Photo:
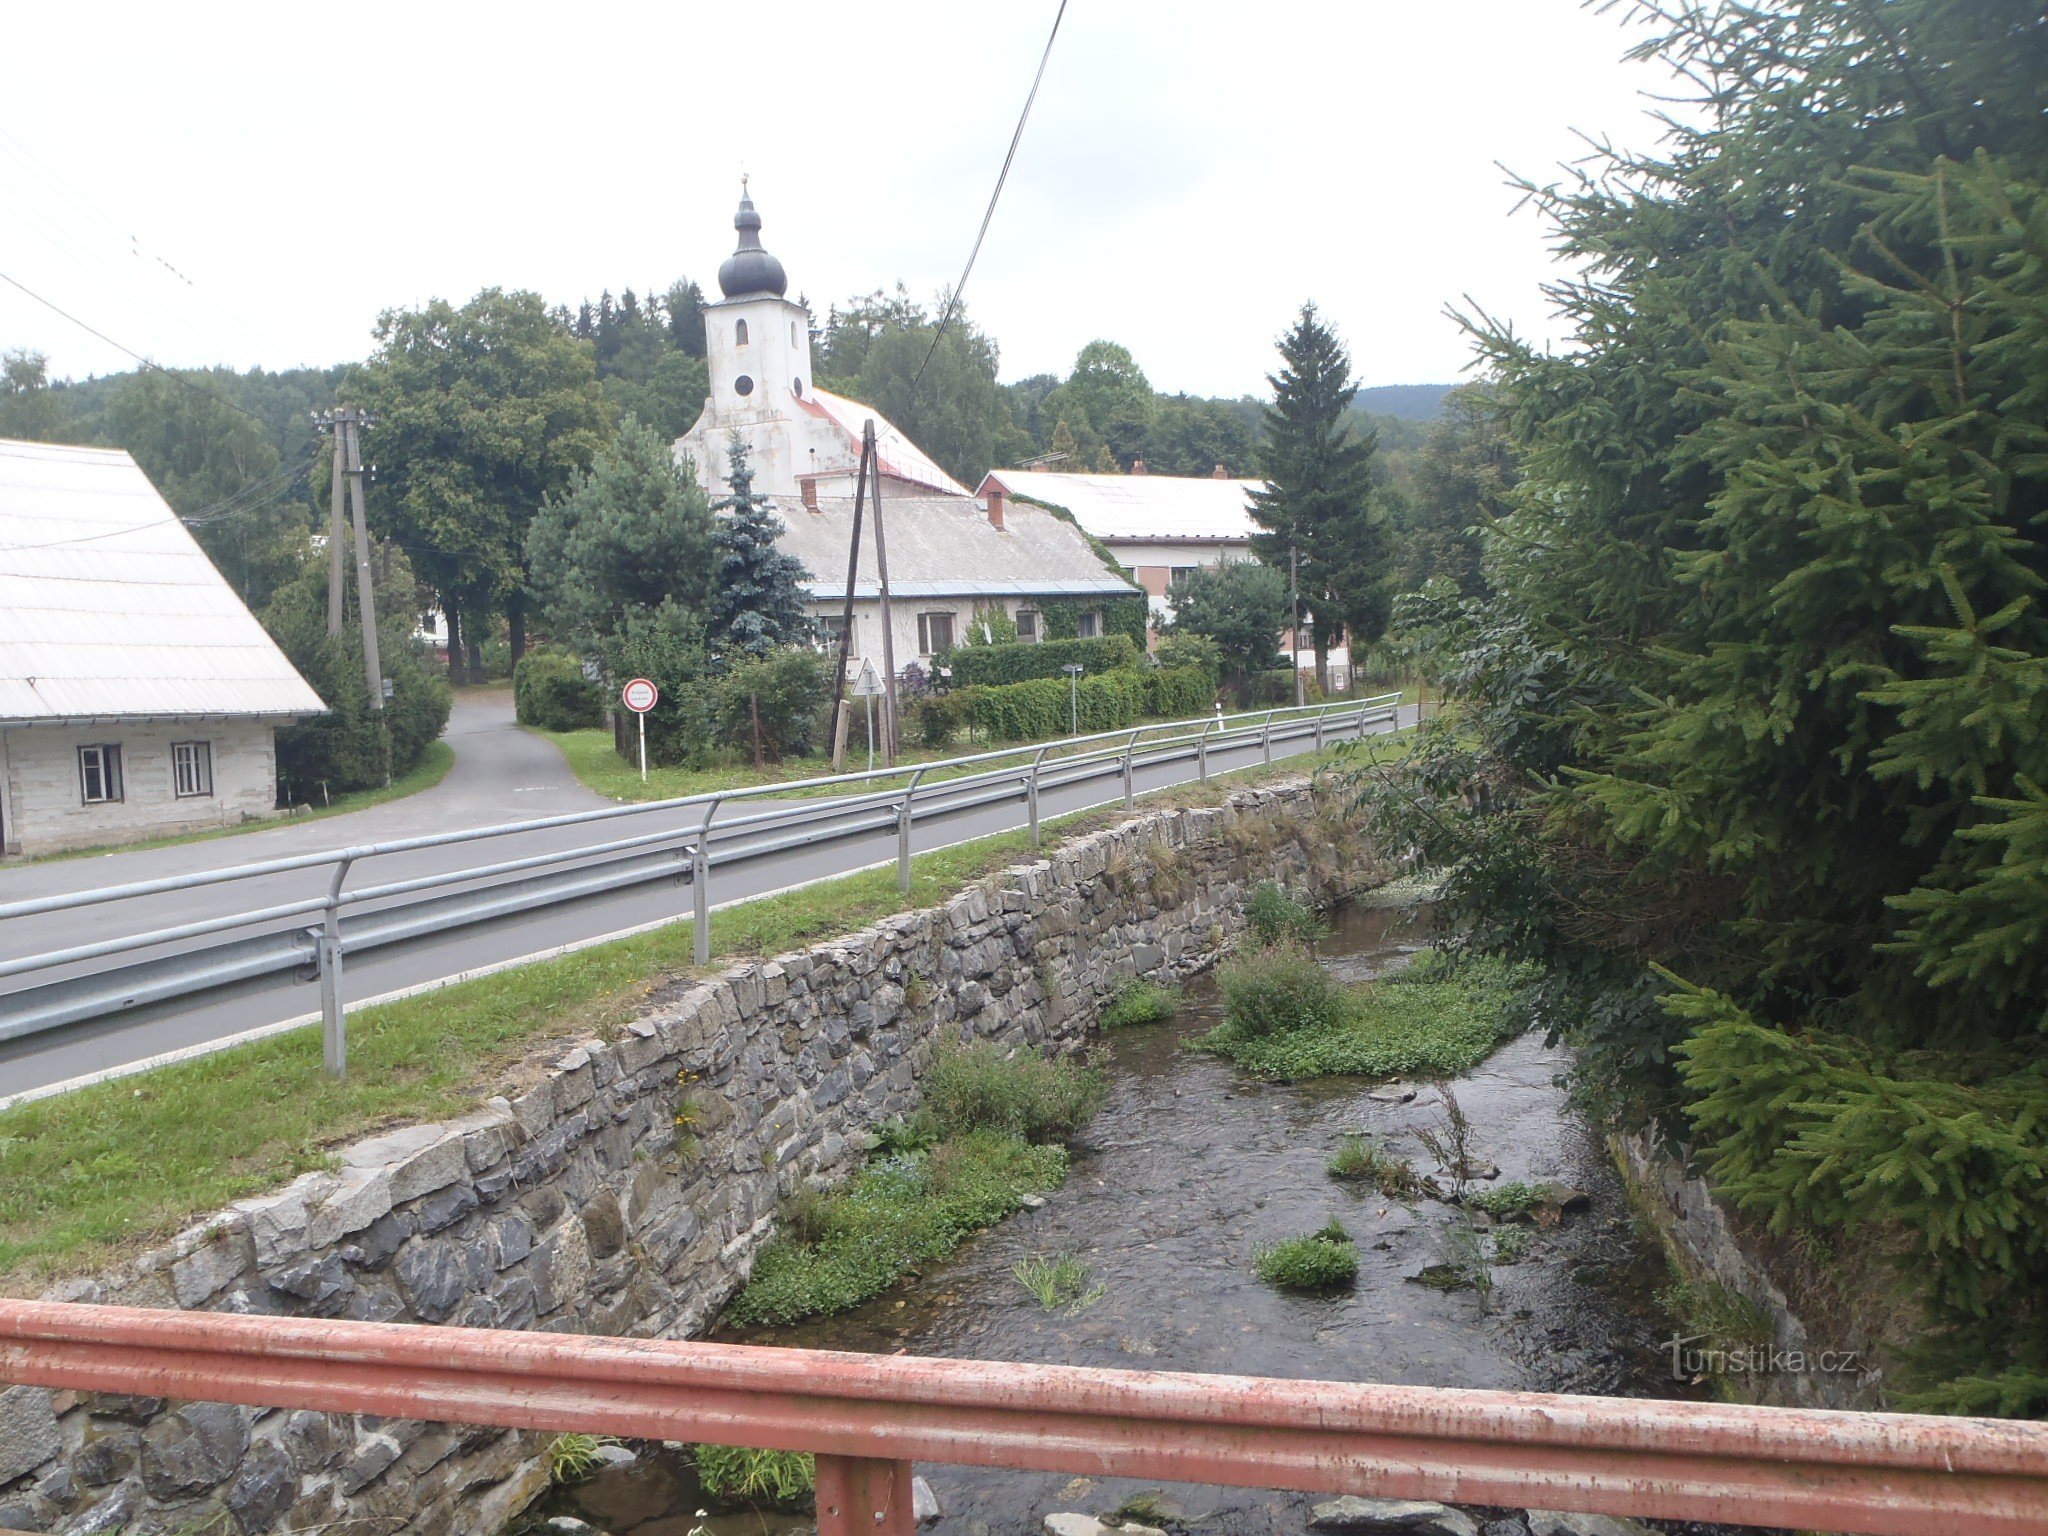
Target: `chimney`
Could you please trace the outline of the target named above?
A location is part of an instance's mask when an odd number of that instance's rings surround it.
[[[805,509],[813,513],[819,513],[819,508],[816,476],[803,476],[799,481],[802,503]]]
[[[994,528],[1001,530],[1005,529],[1006,494],[1001,486],[991,483],[987,495],[987,508],[989,521]]]
[[[1229,478],[1225,465],[1221,463],[1216,463],[1212,472],[1212,478],[1219,479],[1225,479]]]
[[[1138,457],[1133,460],[1129,473],[1133,475],[1145,475],[1149,473],[1148,468],[1142,457]]]

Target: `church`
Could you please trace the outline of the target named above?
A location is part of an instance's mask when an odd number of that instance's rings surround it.
[[[818,387],[811,371],[811,315],[788,297],[785,268],[760,242],[761,217],[744,193],[734,222],[739,244],[718,271],[721,299],[704,307],[710,395],[697,422],[674,445],[714,497],[722,492],[735,436],[749,445],[755,490],[772,498],[786,528],[778,544],[806,567],[810,611],[833,640],[843,622],[855,486],[864,426],[874,423],[882,486],[883,536],[889,561],[893,655],[899,671],[966,640],[975,621],[1001,611],[1024,639],[1103,633],[1107,603],[1139,592],[1071,520],[997,494],[978,499],[876,410]],[[852,664],[883,659],[875,521],[871,510],[864,522],[853,596]]]

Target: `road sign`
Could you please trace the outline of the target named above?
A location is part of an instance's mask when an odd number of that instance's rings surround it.
[[[637,714],[644,714],[654,708],[660,698],[656,684],[645,678],[634,678],[624,685],[621,692],[622,702],[627,709]]]
[[[861,671],[853,686],[853,693],[857,696],[871,697],[880,695],[884,691],[883,686],[871,662],[863,660]]]

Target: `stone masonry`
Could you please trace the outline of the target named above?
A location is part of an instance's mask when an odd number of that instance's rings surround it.
[[[1147,813],[986,879],[939,907],[913,911],[801,952],[741,965],[658,998],[615,1037],[561,1049],[536,1086],[454,1121],[401,1128],[339,1149],[330,1168],[219,1212],[125,1268],[54,1289],[55,1300],[640,1336],[683,1337],[706,1329],[772,1233],[778,1204],[804,1184],[829,1185],[857,1168],[869,1127],[915,1108],[920,1078],[941,1042],[980,1039],[1063,1052],[1081,1049],[1100,1006],[1129,977],[1181,978],[1214,963],[1242,924],[1242,898],[1263,879],[1323,898],[1386,876],[1369,847],[1342,835],[1336,813],[1300,782],[1238,792],[1221,806]],[[0,1527],[86,1536],[199,1528],[252,1535],[340,1523],[351,1536],[407,1529],[492,1536],[545,1485],[544,1437],[492,1429],[15,1387],[0,1391]]]

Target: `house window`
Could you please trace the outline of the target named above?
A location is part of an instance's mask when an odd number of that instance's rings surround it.
[[[211,743],[206,741],[173,742],[172,755],[174,794],[181,798],[212,796],[213,790]]]
[[[1035,643],[1040,639],[1039,615],[1035,610],[1020,609],[1016,615],[1015,621],[1019,642]]]
[[[837,650],[848,629],[848,622],[844,614],[820,616],[817,621],[820,644],[827,650]]]
[[[735,326],[735,338],[737,346],[746,346],[749,342],[749,336],[747,322],[743,319],[738,319]]]
[[[117,744],[99,744],[78,747],[82,803],[89,804],[118,802],[124,799],[121,766],[121,747]]]
[[[1090,610],[1080,613],[1077,618],[1076,633],[1078,638],[1090,639],[1099,637],[1101,632],[1101,621],[1099,612]]]
[[[955,615],[951,612],[921,613],[918,617],[919,654],[932,655],[952,648],[954,644],[953,628]]]
[[[1170,589],[1179,589],[1185,586],[1200,567],[1195,566],[1175,566],[1170,568]]]

